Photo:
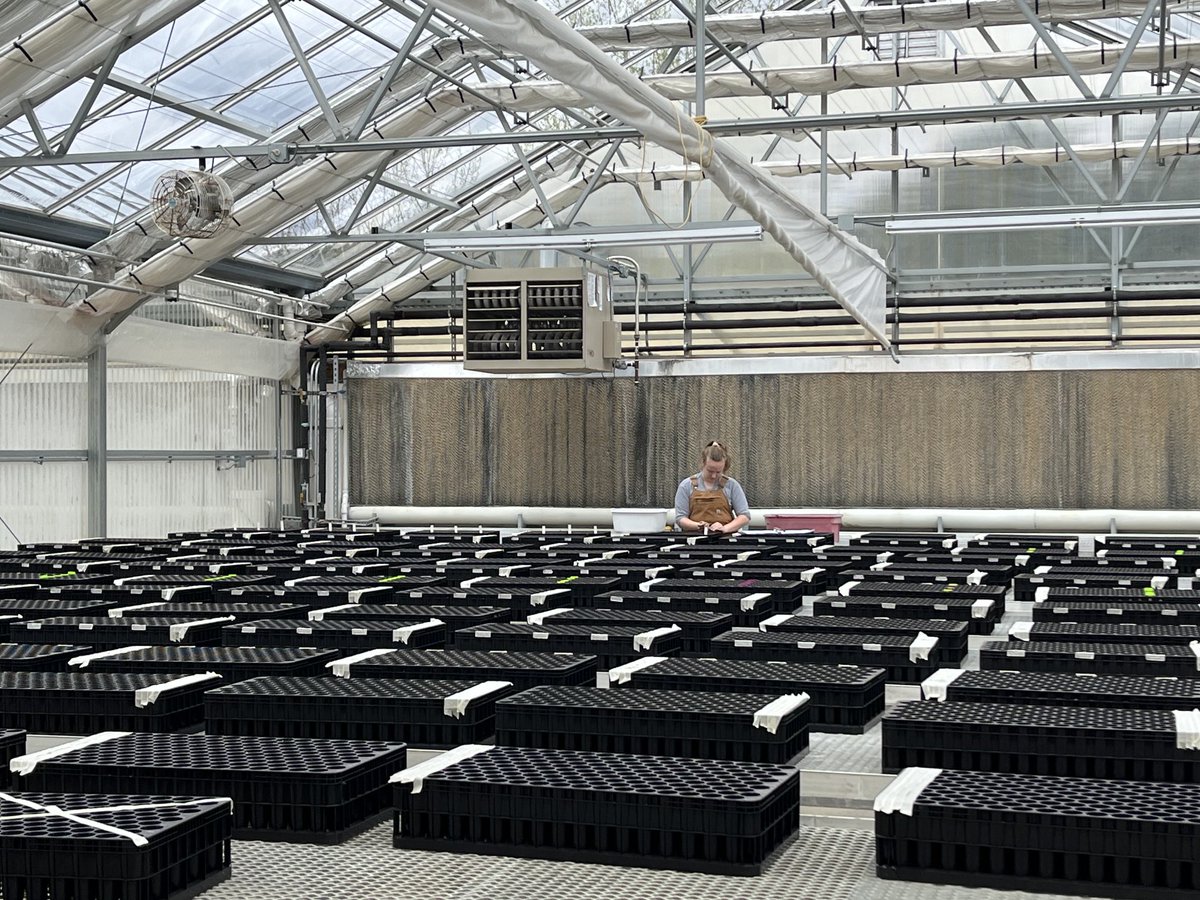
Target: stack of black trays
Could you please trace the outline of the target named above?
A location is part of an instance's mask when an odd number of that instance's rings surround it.
[[[885,789],[876,801],[877,874],[883,878],[991,888],[1153,900],[1196,898],[1200,890],[1200,786],[958,771],[942,771],[918,793],[909,811]],[[916,768],[898,776],[903,780],[914,772],[920,785],[931,773]]]
[[[1003,610],[997,606],[994,599],[985,598],[945,596],[902,596],[889,593],[879,595],[869,594],[870,588],[864,583],[867,593],[850,596],[830,596],[813,599],[813,616],[882,616],[904,618],[945,619],[968,622],[970,634],[990,634],[1003,615]],[[906,583],[888,582],[879,584],[889,588],[920,587]]]
[[[124,900],[167,900],[194,896],[230,877],[232,818],[229,800],[222,797],[200,798],[114,794],[41,793],[20,792],[0,799],[0,890],[5,898],[120,898]],[[145,839],[144,846],[110,830],[114,827]],[[48,811],[48,806],[76,815],[71,818]]]
[[[776,661],[699,658],[661,659],[634,672],[623,673],[620,669],[599,673],[597,686],[617,688],[623,685],[643,689],[665,689],[727,693],[779,694],[801,692],[809,694],[810,732],[863,733],[885,709],[886,670],[846,665],[816,665]]]
[[[64,744],[59,755],[40,761],[29,773],[19,777],[20,788],[49,792],[76,792],[87,786],[92,790],[138,794],[178,794],[185,788],[205,795],[228,796],[233,800],[234,837],[312,843],[337,843],[376,821],[389,803],[388,777],[406,765],[406,747],[402,743],[274,738],[248,736],[118,733],[106,740],[73,749]]]
[[[938,647],[944,657],[960,661],[965,657],[968,651],[969,626],[967,622],[950,620],[849,616],[808,616],[795,615],[767,620],[760,624],[760,629],[766,633],[822,632],[847,633],[904,634],[916,635],[921,632],[938,638]]]
[[[2,729],[0,733],[0,789],[6,789],[10,786],[12,777],[8,766],[12,759],[25,754],[27,732],[23,729]]]
[[[1032,617],[1035,622],[1107,623],[1124,621],[1151,624],[1181,624],[1200,625],[1200,604],[1192,604],[1165,602],[1099,602],[1054,600],[1033,605]]]
[[[579,685],[593,683],[599,666],[595,656],[565,653],[537,653],[494,651],[435,650],[388,651],[360,659],[352,662],[331,662],[328,667],[334,674],[357,678],[446,679],[500,680],[510,682],[518,691],[541,684]]]
[[[188,674],[215,672],[229,683],[264,675],[314,675],[323,673],[325,664],[341,656],[338,650],[309,648],[203,647],[151,647],[132,649],[119,654],[84,660],[87,665],[77,664],[75,670],[140,673],[149,672]],[[78,653],[94,648],[75,648]]]
[[[1149,644],[1112,644],[1081,642],[987,642],[980,648],[980,670],[1006,670],[1191,677],[1200,677],[1197,656],[1187,645]]]
[[[743,875],[760,874],[765,862],[795,834],[799,820],[799,772],[792,767],[726,761],[485,746],[481,752],[423,777],[420,791],[400,779],[395,786],[394,846],[401,848],[526,856]]]
[[[68,670],[68,662],[74,657],[94,651],[94,647],[75,645],[5,643],[0,645],[0,672],[29,671],[63,672]]]
[[[453,698],[480,685],[478,681],[421,679],[298,677],[261,677],[207,691],[203,702],[207,733],[308,738],[397,741],[421,747],[449,747],[488,740],[495,732],[495,702],[514,689],[501,681],[487,687],[487,693],[456,703]]]
[[[834,665],[841,663],[886,669],[889,682],[918,683],[938,669],[956,663],[952,653],[943,653],[935,643],[924,660],[914,653],[912,646],[917,637],[913,635],[823,632],[810,632],[779,634],[761,634],[731,632],[719,636],[712,642],[713,655],[733,659],[782,660],[791,662]]]
[[[615,591],[592,598],[586,605],[596,609],[625,609],[654,610],[666,615],[673,615],[677,612],[711,612],[732,615],[734,627],[757,627],[760,622],[773,615],[792,611],[793,604],[781,602],[766,592],[749,593],[740,596],[729,594],[716,595],[710,592],[674,590],[669,592]]]
[[[658,611],[651,609],[605,609],[573,608],[550,612],[541,621],[563,624],[574,623],[594,623],[606,625],[635,625],[650,629],[676,624],[681,629],[682,653],[705,653],[709,651],[712,639],[718,634],[731,630],[733,626],[733,614],[702,611]],[[535,623],[539,614],[534,614],[526,619]]]
[[[222,640],[225,646],[294,647],[321,647],[348,651],[385,647],[410,647],[414,649],[443,646],[448,638],[445,622],[434,620],[419,623],[402,620],[376,620],[366,619],[302,621],[284,620],[261,620],[229,625],[222,630]]]
[[[185,676],[146,673],[128,674],[71,671],[67,672],[0,672],[0,726],[24,728],[35,733],[80,735],[107,730],[166,732],[199,726],[203,720],[204,692],[221,684],[218,676],[177,686],[171,683]]]
[[[912,766],[952,769],[1186,783],[1200,782],[1200,756],[1193,750],[1179,748],[1176,720],[1172,711],[1068,706],[912,701],[901,703],[886,713],[882,721],[883,772],[893,773]]]
[[[756,714],[779,697],[759,694],[719,694],[711,692],[644,689],[617,691],[586,687],[539,686],[499,701],[496,710],[496,741],[497,745],[733,760],[793,765],[808,748],[808,698],[794,697],[773,730],[755,724]]]
[[[650,628],[638,626],[612,626],[581,624],[555,624],[551,620],[543,624],[511,623],[490,625],[483,629],[463,629],[456,634],[455,643],[457,647],[474,650],[507,649],[525,652],[560,651],[595,656],[601,668],[610,668],[633,659],[652,656],[677,656],[681,651],[681,633],[678,628],[668,634],[665,628]]]
[[[947,686],[945,694],[947,700],[986,703],[1003,703],[1093,706],[1102,702],[1105,707],[1138,709],[1189,710],[1200,708],[1200,679],[1188,678],[1060,673],[993,671],[964,671]]]

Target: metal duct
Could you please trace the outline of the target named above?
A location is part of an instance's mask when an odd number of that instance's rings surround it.
[[[837,301],[885,347],[889,344],[884,325],[886,268],[877,253],[786,192],[754,166],[740,152],[715,139],[689,119],[683,119],[681,111],[544,8],[527,0],[437,0],[437,5],[515,54],[533,59],[549,74],[564,79],[580,97],[641,131],[647,138],[704,168],[715,185],[734,204],[743,209]]]

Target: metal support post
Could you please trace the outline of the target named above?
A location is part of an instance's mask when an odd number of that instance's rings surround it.
[[[87,431],[88,447],[87,470],[87,515],[86,532],[89,537],[107,537],[107,531],[107,360],[106,335],[100,335],[96,344],[87,358],[88,386],[87,403]]]

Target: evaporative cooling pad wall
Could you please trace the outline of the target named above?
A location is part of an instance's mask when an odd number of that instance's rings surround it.
[[[1200,508],[1200,375],[1190,370],[994,373],[761,375],[645,378],[637,388],[630,379],[351,379],[349,386],[352,503],[366,505],[668,506],[679,478],[698,469],[698,448],[713,438],[729,442],[735,455],[734,474],[745,483],[752,506],[1126,508]]]

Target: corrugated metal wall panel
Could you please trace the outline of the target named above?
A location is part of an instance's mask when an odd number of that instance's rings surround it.
[[[259,528],[278,527],[275,505],[275,467],[272,461],[251,461],[243,468],[227,468],[210,460],[191,461],[115,462],[109,464],[109,533],[115,536],[145,536],[166,534],[171,531],[243,526]]]
[[[81,462],[59,462],[42,464],[18,462],[0,463],[0,514],[9,528],[0,527],[0,550],[14,550],[18,540],[23,543],[79,538],[83,534],[86,521],[86,464]]]
[[[604,379],[452,380],[352,379],[349,383],[350,480],[352,504],[619,506],[668,506],[679,479],[698,468],[699,447],[716,438],[729,443],[735,455],[734,474],[745,482],[752,506],[1120,508],[1200,508],[1200,373],[1190,370],[995,373],[772,375],[645,379],[641,385]]]
[[[0,450],[84,449],[87,443],[87,372],[85,363],[56,357],[27,356],[14,366],[17,356],[0,355],[0,379],[7,375],[0,392]]]
[[[263,379],[195,371],[134,367],[111,367],[109,371],[108,438],[110,450],[174,450],[181,449],[210,450],[275,448],[277,383]]]

